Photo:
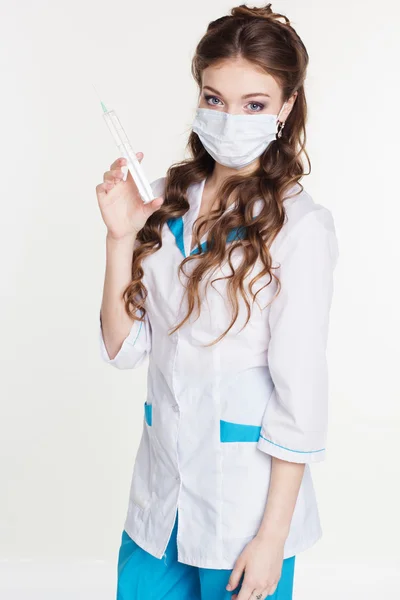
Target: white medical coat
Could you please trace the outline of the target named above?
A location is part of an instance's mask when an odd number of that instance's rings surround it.
[[[326,351],[329,315],[333,291],[333,273],[338,257],[338,246],[332,214],[327,208],[315,202],[305,190],[293,198],[285,198],[286,222],[269,249],[282,287],[278,297],[267,307],[277,289],[275,279],[259,293],[247,326],[241,330],[248,313],[239,295],[240,311],[236,323],[223,340],[208,348],[201,346],[213,340],[227,328],[231,319],[230,306],[224,294],[226,284],[222,279],[209,288],[202,302],[200,317],[193,313],[189,321],[171,336],[168,332],[186,313],[186,302],[179,310],[185,283],[178,278],[178,265],[190,251],[193,224],[199,212],[205,180],[190,186],[188,192],[190,208],[182,218],[172,219],[162,229],[162,248],[143,260],[143,282],[148,291],[145,322],[135,322],[116,356],[110,360],[99,323],[101,356],[108,363],[119,369],[134,369],[148,356],[147,396],[143,409],[143,430],[134,466],[125,529],[137,544],[156,557],[163,557],[179,509],[177,543],[179,561],[194,566],[218,569],[231,569],[242,550],[257,533],[266,505],[273,456],[288,461],[306,464],[289,531],[284,547],[284,558],[295,555],[313,545],[321,537],[322,531],[309,464],[325,459],[328,406],[328,377]],[[156,196],[163,195],[165,176],[151,183]],[[226,262],[211,278],[231,272]],[[246,278],[247,285],[261,266],[260,261]],[[239,264],[241,252],[240,247],[234,252],[233,265]],[[269,280],[268,276],[258,281],[253,290],[261,288]],[[297,183],[287,194],[301,189]],[[256,211],[263,205],[259,199]]]

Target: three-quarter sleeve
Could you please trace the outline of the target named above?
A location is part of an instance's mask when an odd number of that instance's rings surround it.
[[[119,369],[132,369],[138,367],[144,360],[146,356],[151,350],[151,326],[146,312],[144,321],[134,321],[128,336],[124,339],[120,349],[112,360],[109,356],[104,341],[101,320],[101,313],[99,316],[99,338],[101,358],[109,364]]]
[[[138,367],[144,360],[151,350],[152,340],[151,325],[147,311],[143,321],[134,321],[128,336],[124,339],[120,349],[113,359],[109,357],[104,340],[101,321],[101,315],[99,315],[99,336],[100,354],[102,359],[109,364],[119,369],[132,369]],[[166,177],[164,176],[154,180],[150,184],[155,197],[158,197],[164,194]],[[134,248],[141,243],[136,238]]]
[[[320,204],[317,209],[301,217],[282,244],[277,256],[280,265],[277,274],[281,283],[281,290],[270,306],[269,318],[270,338],[268,353],[269,368],[274,387],[264,413],[260,435],[257,446],[260,450],[283,460],[300,463],[310,463],[325,460],[328,417],[328,370],[326,353],[330,310],[333,294],[333,274],[339,254],[334,222],[331,212]]]

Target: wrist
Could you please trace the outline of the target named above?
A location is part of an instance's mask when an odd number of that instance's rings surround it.
[[[133,245],[136,239],[137,235],[137,231],[135,231],[122,237],[117,238],[112,236],[113,235],[108,232],[107,231],[106,238],[106,243],[111,246],[120,246]]]
[[[257,538],[261,541],[266,541],[270,542],[273,541],[284,544],[288,536],[289,532],[286,527],[282,526],[280,527],[275,524],[273,525],[261,525],[256,535]]]

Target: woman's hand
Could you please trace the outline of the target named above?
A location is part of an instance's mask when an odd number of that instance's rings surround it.
[[[96,192],[101,213],[103,219],[108,231],[108,237],[116,240],[120,240],[127,237],[136,236],[137,232],[142,229],[150,215],[162,206],[164,200],[163,197],[156,198],[148,204],[144,204],[140,196],[138,189],[130,172],[128,171],[127,179],[124,182],[122,167],[127,164],[126,158],[119,158],[111,165],[110,170],[104,173],[103,182],[96,187]],[[140,163],[143,158],[143,153],[138,152],[136,155]]]
[[[243,572],[244,570],[244,578],[239,593],[232,595],[232,600],[264,600],[267,596],[272,595],[275,591],[281,576],[283,560],[284,543],[284,539],[271,536],[263,537],[256,535],[246,546],[241,554],[238,558],[233,569],[226,589],[231,590],[235,589],[239,584]]]

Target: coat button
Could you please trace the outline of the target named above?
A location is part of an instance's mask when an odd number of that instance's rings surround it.
[[[173,410],[176,412],[180,411],[179,410],[179,407],[177,403],[176,403],[172,405]]]
[[[180,475],[177,475],[175,479],[176,479],[176,481],[180,482],[180,478],[181,480]]]

